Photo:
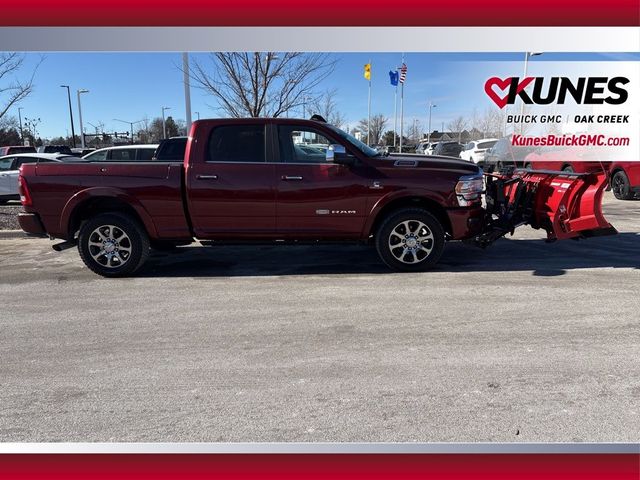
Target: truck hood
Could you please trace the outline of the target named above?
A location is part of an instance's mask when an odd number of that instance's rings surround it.
[[[381,168],[426,169],[451,170],[456,171],[468,175],[481,173],[481,169],[473,163],[460,159],[450,157],[414,155],[392,154],[385,157],[375,157],[370,159],[371,164],[376,167]]]

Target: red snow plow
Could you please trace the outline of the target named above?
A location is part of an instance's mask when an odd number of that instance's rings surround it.
[[[605,219],[602,210],[602,197],[608,180],[606,172],[573,173],[545,170],[506,169],[497,174],[486,174],[486,227],[483,233],[475,239],[477,244],[484,247],[506,234],[513,233],[516,227],[527,224],[536,229],[544,229],[547,233],[547,242],[563,239],[575,239],[616,234],[617,230]]]

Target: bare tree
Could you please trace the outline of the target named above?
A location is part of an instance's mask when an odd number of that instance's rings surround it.
[[[409,141],[415,143],[419,142],[422,138],[423,135],[421,122],[417,119],[414,119],[410,125],[407,133]]]
[[[313,101],[309,109],[312,114],[318,114],[324,117],[327,121],[329,123],[339,128],[344,124],[346,120],[343,114],[338,110],[336,101],[337,89],[333,89],[327,90]]]
[[[462,132],[468,127],[468,121],[462,116],[460,116],[449,122],[447,126],[451,132],[458,132],[458,142],[461,142]]]
[[[2,118],[12,106],[32,93],[33,89],[33,82],[37,66],[27,80],[19,80],[15,78],[15,74],[20,70],[24,62],[24,55],[13,52],[0,53],[0,82],[8,82],[0,84],[0,118]]]
[[[260,117],[265,116],[278,117],[286,112],[302,105],[306,101],[313,101],[318,98],[317,87],[334,70],[335,62],[330,60],[327,53],[282,52],[216,52],[210,54],[208,65],[196,60],[189,72],[196,85],[213,95],[219,102],[221,110],[231,117]]]
[[[371,131],[370,140],[369,140],[372,145],[378,144],[383,134],[386,125],[388,120],[383,114],[379,114],[371,116]],[[359,121],[358,130],[363,133],[363,137],[367,137],[368,127],[368,119],[365,118]]]

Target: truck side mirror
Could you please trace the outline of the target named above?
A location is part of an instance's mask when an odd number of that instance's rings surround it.
[[[339,144],[332,144],[327,148],[326,153],[326,161],[331,162],[336,164],[347,165],[353,165],[356,163],[356,159],[352,156],[346,153],[346,150],[344,146]]]

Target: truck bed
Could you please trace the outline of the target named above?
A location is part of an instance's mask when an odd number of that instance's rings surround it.
[[[28,184],[28,188],[34,204],[38,206],[38,213],[47,233],[55,237],[67,239],[71,235],[70,228],[75,228],[74,217],[83,209],[90,208],[91,202],[110,201],[119,201],[127,204],[134,209],[152,239],[189,239],[192,235],[185,213],[183,200],[184,168],[182,164],[176,163],[146,162],[67,162],[63,163],[25,164],[22,173]],[[30,206],[25,206],[25,212],[35,212]]]

